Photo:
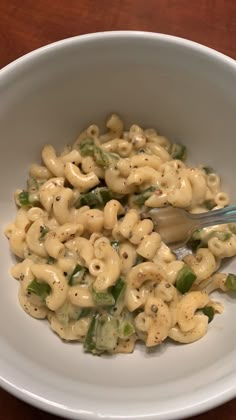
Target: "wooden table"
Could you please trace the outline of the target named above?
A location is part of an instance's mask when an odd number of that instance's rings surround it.
[[[85,33],[109,30],[141,30],[165,33],[187,38],[214,48],[236,59],[236,0],[0,0],[0,68],[24,54],[46,44],[65,38]],[[18,400],[4,391],[0,389],[0,419],[9,420],[57,420],[54,416],[42,412]],[[196,420],[236,420],[236,399],[228,403],[207,413],[195,417]]]

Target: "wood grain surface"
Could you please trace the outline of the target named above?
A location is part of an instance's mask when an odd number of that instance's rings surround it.
[[[141,30],[165,33],[187,38],[209,46],[236,59],[236,0],[0,0],[0,68],[24,54],[49,43],[65,38],[81,34],[92,32],[114,30]],[[57,420],[55,416],[47,414],[20,401],[0,388],[0,420]],[[199,416],[193,417],[197,420],[236,420],[236,398],[226,404]]]

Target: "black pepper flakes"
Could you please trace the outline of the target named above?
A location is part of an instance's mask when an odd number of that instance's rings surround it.
[[[153,313],[157,313],[158,309],[156,305],[152,304],[154,305],[151,305],[151,310]]]

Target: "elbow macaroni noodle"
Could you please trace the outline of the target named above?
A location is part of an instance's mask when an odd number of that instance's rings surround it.
[[[39,319],[47,318],[53,331],[63,339],[84,342],[86,350],[94,352],[129,353],[133,351],[137,340],[143,341],[147,347],[158,345],[168,338],[181,343],[192,343],[207,334],[209,318],[205,309],[210,307],[213,312],[223,313],[223,305],[209,297],[213,290],[227,291],[226,282],[227,274],[216,273],[223,258],[236,256],[236,229],[234,224],[202,229],[196,235],[200,245],[196,252],[179,261],[164,242],[150,219],[142,219],[141,212],[143,207],[164,207],[168,205],[183,208],[192,213],[223,207],[229,203],[229,196],[221,190],[219,175],[202,167],[189,167],[184,162],[184,146],[175,145],[152,129],[144,129],[134,124],[125,132],[123,122],[115,113],[106,122],[107,132],[101,135],[98,126],[92,125],[82,132],[72,146],[68,146],[58,155],[53,145],[44,145],[42,152],[42,164],[32,164],[29,171],[28,190],[16,190],[15,199],[18,208],[16,218],[5,230],[11,250],[21,261],[15,264],[11,272],[13,277],[19,281],[19,303],[27,314]],[[178,285],[180,273],[187,268],[195,279],[184,293]],[[94,334],[94,324],[97,329]]]

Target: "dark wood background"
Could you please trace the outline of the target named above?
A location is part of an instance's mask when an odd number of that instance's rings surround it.
[[[236,0],[0,0],[0,68],[24,54],[46,44],[65,38],[86,33],[111,30],[141,30],[165,33],[187,38],[206,45],[224,53],[236,59]],[[56,417],[45,413],[22,402],[0,389],[0,420],[57,420]],[[236,399],[230,402],[206,413],[193,418],[196,420],[236,420]]]

